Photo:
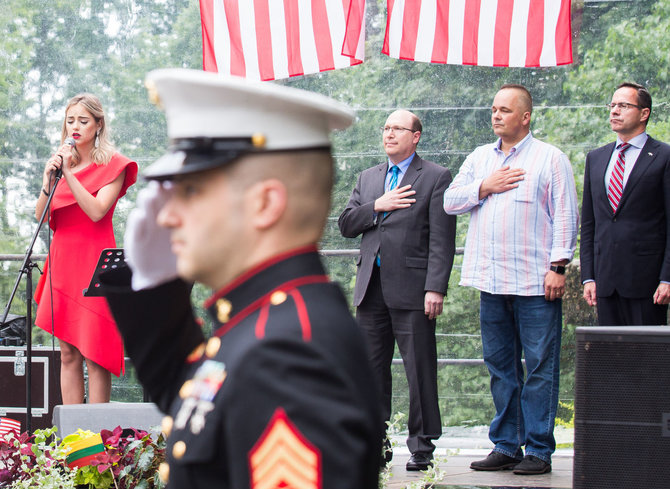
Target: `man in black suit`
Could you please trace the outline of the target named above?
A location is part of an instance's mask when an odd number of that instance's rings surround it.
[[[587,156],[585,169],[581,235],[581,272],[585,299],[589,305],[597,305],[599,325],[658,325],[667,323],[667,310],[670,299],[670,242],[668,238],[668,229],[670,225],[670,146],[655,140],[646,134],[646,128],[652,108],[652,99],[645,87],[634,83],[623,83],[615,91],[610,104],[610,126],[617,135],[617,141],[592,151]]]
[[[352,238],[362,235],[354,297],[358,320],[365,334],[370,357],[382,394],[382,409],[385,421],[391,417],[391,364],[395,340],[403,359],[409,387],[410,403],[407,444],[412,455],[406,466],[407,470],[424,470],[432,464],[434,446],[432,442],[442,434],[437,392],[437,359],[435,335],[436,318],[442,311],[455,251],[455,217],[446,215],[442,209],[442,196],[452,179],[448,169],[419,157],[415,151],[421,136],[422,126],[418,116],[406,110],[397,110],[389,116],[382,131],[384,148],[389,160],[361,173],[346,208],[339,218],[339,227],[343,236]],[[390,451],[385,459],[390,461]]]

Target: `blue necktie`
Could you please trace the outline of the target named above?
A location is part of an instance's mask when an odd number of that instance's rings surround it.
[[[397,187],[398,183],[398,176],[400,171],[399,166],[395,165],[390,168],[391,173],[391,177],[389,181],[389,191],[393,190]],[[376,259],[377,266],[380,266],[380,256],[378,252]],[[389,212],[384,212],[382,217],[386,217]]]
[[[398,183],[398,176],[400,171],[399,166],[395,165],[390,168],[391,176],[389,182],[388,191],[392,191],[393,190],[397,187]],[[383,214],[383,217],[386,217],[389,212],[386,210]]]
[[[399,166],[395,165],[390,169],[392,173],[389,183],[389,191],[393,190],[397,187],[398,183],[398,176],[400,171]]]

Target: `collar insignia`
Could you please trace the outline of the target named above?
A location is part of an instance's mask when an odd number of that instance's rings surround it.
[[[217,313],[217,319],[222,323],[227,323],[230,319],[230,314],[232,310],[232,305],[230,301],[224,298],[221,298],[216,301]]]

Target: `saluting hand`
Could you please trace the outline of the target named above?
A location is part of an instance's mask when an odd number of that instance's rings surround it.
[[[139,290],[153,287],[171,280],[177,277],[177,270],[176,257],[171,249],[170,236],[170,231],[157,223],[157,215],[173,193],[173,188],[168,184],[163,185],[155,181],[150,181],[146,187],[139,192],[136,202],[136,206],[130,213],[127,219],[124,237],[125,257],[127,263],[133,272],[131,285],[134,290]]]

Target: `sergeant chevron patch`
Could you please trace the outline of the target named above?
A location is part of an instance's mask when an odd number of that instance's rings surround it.
[[[281,488],[304,489],[322,489],[321,464],[321,456],[319,450],[311,444],[290,420],[282,408],[278,408],[273,415],[264,432],[249,453],[250,479],[252,489],[270,489]]]

